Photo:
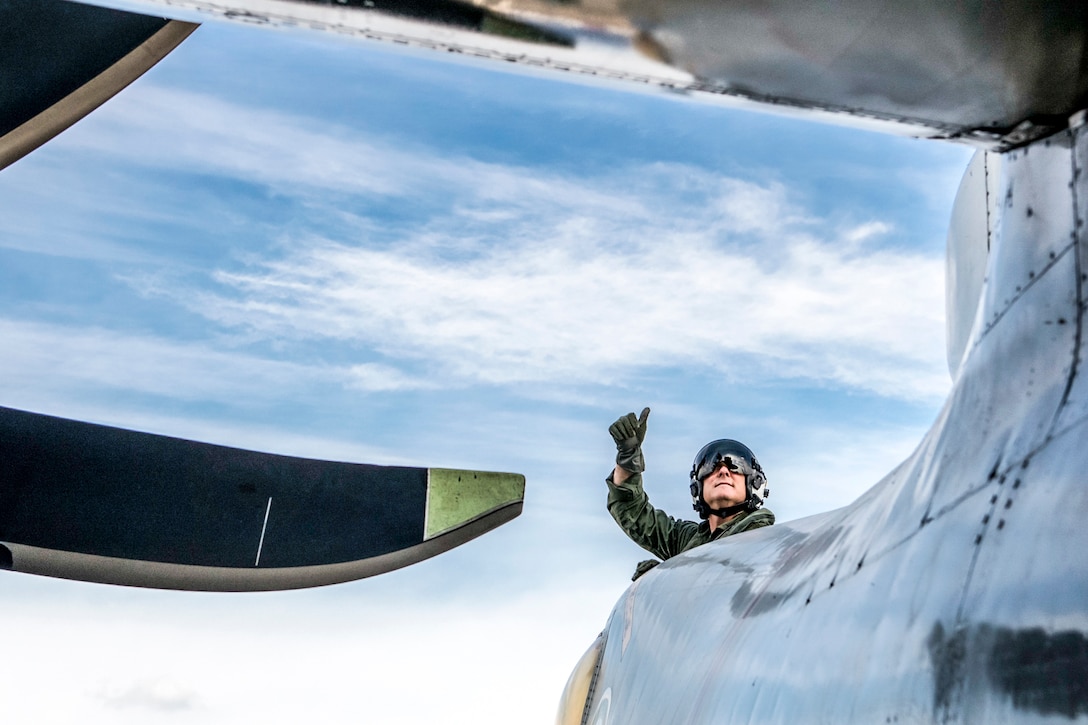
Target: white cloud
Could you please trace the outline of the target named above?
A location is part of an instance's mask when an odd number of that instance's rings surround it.
[[[787,454],[778,454],[771,487],[773,495],[767,503],[782,522],[804,517],[849,504],[889,473],[912,453],[925,432],[925,426],[910,427],[887,421],[880,428],[866,430],[854,425],[829,425],[819,431],[808,427],[804,449],[792,446]]]
[[[119,590],[67,582],[47,582],[45,600],[9,601],[5,619],[14,626],[5,650],[22,672],[36,676],[0,681],[7,721],[15,723],[66,722],[111,723],[367,722],[410,725],[435,721],[435,713],[446,713],[449,720],[482,723],[551,723],[564,682],[579,656],[605,623],[609,610],[627,583],[619,574],[609,584],[588,586],[584,575],[553,591],[478,592],[456,601],[443,596],[411,599],[380,580],[365,581],[324,592],[223,595],[199,595]],[[17,597],[25,578],[11,584]]]
[[[433,381],[407,375],[393,367],[381,364],[369,363],[354,365],[349,368],[349,379],[346,385],[351,388],[366,391],[397,391],[421,389],[433,389],[439,386]]]
[[[873,243],[892,228],[880,218],[840,229],[798,203],[781,183],[759,184],[676,163],[631,164],[588,179],[453,156],[371,137],[312,118],[239,105],[201,95],[147,85],[109,108],[94,133],[73,135],[67,143],[142,165],[195,170],[260,184],[304,199],[357,239],[292,238],[280,240],[283,252],[217,270],[213,291],[152,274],[126,281],[145,294],[168,296],[247,337],[282,344],[331,340],[367,346],[385,359],[326,366],[275,362],[182,345],[170,355],[128,339],[125,351],[149,364],[125,368],[123,385],[146,392],[187,396],[220,395],[225,387],[292,375],[369,391],[398,391],[446,385],[533,383],[608,383],[645,370],[691,365],[735,379],[762,380],[783,377],[866,390],[903,399],[940,399],[949,385],[943,366],[942,260]],[[354,217],[350,200],[392,195],[420,200],[419,218],[399,224],[395,241],[380,236],[381,218]],[[96,334],[77,335],[70,345],[82,353],[69,375],[111,384],[118,375]],[[33,341],[18,357],[53,355]],[[152,131],[171,128],[170,144]]]
[[[486,186],[478,193],[464,193],[460,211],[429,220],[422,229],[408,230],[400,243],[378,247],[315,239],[299,240],[286,255],[215,274],[222,291],[183,294],[200,314],[248,333],[284,340],[354,340],[379,350],[389,358],[438,364],[453,384],[542,382],[607,383],[639,369],[690,364],[746,379],[784,376],[863,389],[901,398],[938,398],[949,385],[942,361],[942,261],[925,255],[858,245],[888,230],[888,224],[874,221],[826,239],[813,233],[817,222],[791,203],[787,191],[668,164],[633,169],[626,189],[614,178],[590,184],[554,176],[543,185],[524,171],[506,169],[518,194]],[[401,387],[410,384],[383,368],[375,385]],[[664,199],[658,190],[679,179],[687,196]],[[504,210],[506,218],[480,225],[481,213]]]
[[[185,711],[195,709],[198,705],[196,694],[186,686],[170,679],[142,679],[128,683],[112,682],[103,687],[100,693],[101,698],[108,706],[116,708],[133,708],[167,712]]]
[[[188,343],[149,336],[133,335],[99,328],[46,324],[0,318],[0,338],[5,340],[5,354],[0,357],[0,374],[3,378],[6,399],[10,401],[32,391],[40,395],[52,390],[91,389],[134,392],[186,400],[244,399],[259,391],[289,387],[298,391],[323,383],[344,383],[353,378],[347,370],[330,366],[310,366],[261,358],[230,350],[218,350],[201,343]]]
[[[871,221],[847,230],[843,235],[843,241],[849,244],[860,244],[874,237],[886,234],[893,229],[891,225],[884,222],[876,221]]]
[[[520,170],[459,155],[441,154],[400,137],[386,137],[336,125],[326,119],[242,105],[208,95],[145,84],[138,94],[124,94],[94,116],[94,128],[62,137],[66,148],[105,156],[112,163],[210,174],[267,186],[276,194],[317,199],[356,197],[408,196],[423,198],[468,186],[478,198],[500,204],[519,199],[547,199],[556,204],[616,201],[589,188],[554,187],[547,178],[535,178]],[[583,195],[577,199],[566,197],[571,191]]]
[[[640,369],[692,364],[737,379],[793,378],[871,391],[899,398],[938,400],[948,389],[943,360],[943,261],[934,257],[879,247],[872,242],[892,227],[878,218],[842,230],[797,204],[780,184],[759,184],[673,163],[632,164],[591,180],[485,162],[370,137],[314,119],[151,86],[118,107],[98,132],[73,142],[142,164],[199,169],[266,185],[322,207],[360,240],[284,239],[285,254],[217,271],[218,292],[175,288],[166,292],[211,319],[260,338],[288,341],[338,340],[368,345],[387,357],[379,363],[361,363],[349,372],[343,384],[368,390],[402,390],[432,386],[417,371],[422,362],[450,385],[541,382],[608,383]],[[381,219],[353,219],[349,199],[394,195],[420,200],[419,219],[399,225],[397,241],[370,242]],[[171,125],[179,130],[166,145],[153,133],[133,132]],[[333,192],[339,201],[324,201],[314,191]]]
[[[880,247],[877,241],[892,228],[879,218],[839,229],[801,205],[781,183],[756,183],[674,163],[628,164],[591,179],[443,155],[432,150],[399,146],[307,118],[146,85],[89,133],[67,142],[139,164],[194,169],[254,182],[300,196],[347,232],[336,242],[318,237],[284,239],[275,254],[216,270],[212,288],[170,278],[170,271],[130,274],[124,281],[143,294],[168,297],[229,328],[232,334],[191,342],[105,330],[0,320],[0,331],[9,351],[0,362],[6,382],[5,404],[72,415],[86,389],[147,394],[191,402],[228,400],[237,407],[269,400],[269,390],[298,402],[318,390],[397,392],[477,385],[531,384],[549,391],[595,383],[609,385],[654,371],[675,368],[757,383],[784,377],[869,391],[906,400],[939,399],[948,387],[942,351],[942,262],[932,257]],[[428,210],[401,226],[392,242],[380,218],[356,217],[350,200],[376,195],[417,196]],[[116,422],[192,437],[194,425],[132,411]],[[366,349],[365,358],[322,362],[321,342]],[[246,343],[272,341],[275,352],[254,353]],[[170,144],[153,130],[170,128]],[[313,191],[336,192],[331,203]]]
[[[74,134],[64,139],[68,148],[88,150],[139,165],[226,173],[269,185],[334,187],[358,193],[389,193],[398,187],[396,169],[386,164],[387,156],[374,146],[359,139],[345,138],[346,130],[325,126],[319,133],[305,118],[270,110],[247,108],[211,96],[144,84],[138,94],[123,94],[96,116],[93,132]],[[172,129],[167,144],[158,129]]]

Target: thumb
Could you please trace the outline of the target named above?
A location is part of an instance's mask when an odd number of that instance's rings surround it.
[[[647,421],[650,412],[650,407],[645,407],[641,413],[637,425],[637,433],[640,443],[645,437]]]

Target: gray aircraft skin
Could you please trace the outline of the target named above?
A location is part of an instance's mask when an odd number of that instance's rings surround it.
[[[573,73],[570,77],[628,81],[700,98],[969,143],[981,148],[963,178],[950,226],[948,252],[948,362],[955,385],[939,417],[914,454],[852,504],[842,509],[713,542],[665,562],[630,586],[573,674],[562,701],[558,722],[615,725],[678,723],[1043,723],[1088,721],[1088,389],[1082,371],[1088,255],[1088,127],[1088,6],[1079,2],[940,2],[753,0],[622,0],[320,3],[283,0],[119,0],[101,5],[166,14],[188,22],[218,15],[260,24],[298,26]]]
[[[950,398],[916,452],[851,506],[711,543],[662,563],[627,589],[589,655],[597,670],[570,685],[589,689],[589,703],[567,722],[607,723],[1035,723],[1088,720],[1088,543],[1083,524],[1088,505],[1084,467],[1088,394],[1082,375],[1086,237],[1083,222],[1088,186],[1081,171],[1088,162],[1088,128],[1079,126],[1003,155],[978,152],[960,186],[949,237],[949,362],[956,379]],[[835,473],[816,470],[814,481]]]

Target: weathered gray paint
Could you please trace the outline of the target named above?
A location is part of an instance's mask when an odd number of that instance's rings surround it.
[[[975,324],[991,246],[990,219],[995,217],[999,203],[996,185],[1000,176],[1000,157],[997,153],[976,152],[963,177],[950,219],[946,251],[946,346],[949,371],[953,379],[957,377]]]

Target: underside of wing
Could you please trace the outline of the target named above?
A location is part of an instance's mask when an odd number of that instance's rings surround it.
[[[218,17],[264,25],[431,48],[450,58],[465,56],[494,59],[509,68],[545,69],[585,78],[655,87],[694,98],[924,137],[953,139],[991,150],[1007,150],[1063,129],[1088,98],[1088,81],[1081,62],[1087,51],[1088,5],[1075,0],[948,3],[941,0],[848,0],[818,4],[803,0],[737,0],[723,4],[714,0],[468,0],[93,0],[101,3],[191,19]]]
[[[0,4],[0,170],[59,134],[126,87],[182,42],[197,26],[191,23],[57,0],[38,0],[33,3],[11,0]]]
[[[516,517],[521,512],[525,477],[513,474],[344,463],[267,454],[0,408],[0,563],[15,571],[105,583],[189,590],[246,591],[301,588],[343,582],[393,570],[447,551]]]

